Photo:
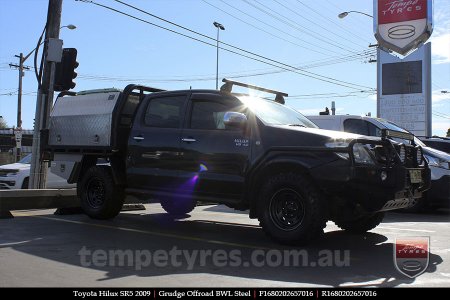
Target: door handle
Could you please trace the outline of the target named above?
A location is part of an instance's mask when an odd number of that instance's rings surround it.
[[[141,141],[145,139],[144,138],[143,136],[134,136],[133,139],[137,141]]]
[[[184,142],[190,143],[191,142],[195,142],[198,140],[191,138],[182,138],[181,140]]]

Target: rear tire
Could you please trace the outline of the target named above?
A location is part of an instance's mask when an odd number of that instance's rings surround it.
[[[160,199],[160,203],[162,207],[165,211],[171,215],[176,216],[180,216],[185,215],[191,212],[196,206],[196,201],[191,198],[187,198],[167,197],[168,198],[164,198]]]
[[[337,226],[344,230],[348,232],[355,233],[359,234],[364,233],[378,226],[382,221],[384,217],[384,212],[378,212],[372,215],[362,217],[355,220],[338,221],[336,220],[334,221]]]
[[[282,173],[270,177],[264,184],[260,192],[259,220],[260,224],[267,235],[278,242],[285,244],[306,244],[321,235],[326,224],[326,212],[324,202],[321,194],[317,188],[303,175],[291,173]]]
[[[77,186],[77,194],[80,199],[83,210],[89,217],[96,219],[110,219],[115,217],[121,211],[124,200],[124,188],[116,185],[113,179],[110,167],[106,166],[93,166],[83,175]]]

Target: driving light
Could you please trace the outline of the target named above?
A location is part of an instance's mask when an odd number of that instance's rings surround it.
[[[423,156],[422,149],[421,147],[417,147],[416,154],[416,156],[417,164],[420,165],[423,163]]]
[[[399,157],[401,162],[404,163],[406,158],[406,150],[404,145],[401,145],[399,151]]]

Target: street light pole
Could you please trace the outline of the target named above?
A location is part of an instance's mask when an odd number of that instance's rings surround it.
[[[349,15],[351,13],[356,13],[364,15],[373,19],[373,16],[363,12],[357,11],[348,11],[338,14],[338,16],[341,20],[342,19]],[[377,58],[376,60],[370,59],[368,63],[377,62],[379,61],[379,49],[377,49]],[[378,44],[373,45],[371,44],[370,43],[369,47],[378,47]],[[371,114],[369,111],[368,116],[372,115]],[[334,115],[335,113],[332,108],[333,114]]]
[[[216,67],[216,90],[218,90],[218,78],[219,60],[219,34],[220,30],[225,30],[225,27],[221,24],[217,22],[214,22],[213,24],[217,29],[217,50]]]
[[[341,19],[346,17],[350,13],[356,13],[364,15],[368,17],[373,18],[373,16],[363,12],[357,11],[345,11],[347,12],[343,12],[338,15],[339,19],[340,17]]]

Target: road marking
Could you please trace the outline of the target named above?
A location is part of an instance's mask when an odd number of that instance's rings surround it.
[[[6,243],[0,244],[0,248],[1,247],[13,246],[27,243],[34,241],[40,240],[43,238],[37,238],[29,240],[28,240],[17,242]]]
[[[413,229],[397,228],[387,227],[379,226],[374,229],[382,229],[400,231],[407,231],[418,232],[435,233],[435,231],[425,230]]]
[[[387,280],[383,278],[379,279],[371,279],[375,276],[366,276],[367,281],[361,281],[362,277],[358,276],[359,277],[354,277],[356,281],[351,281],[354,278],[345,279],[350,281],[345,282],[338,285],[338,287],[376,287],[382,285]]]
[[[450,249],[437,249],[439,250],[434,250],[433,253],[444,253],[444,254],[448,252],[450,252]]]
[[[24,216],[42,219],[69,223],[81,225],[86,225],[94,227],[103,228],[113,229],[123,231],[145,234],[159,236],[168,238],[172,238],[181,239],[200,242],[204,242],[212,244],[223,245],[227,246],[254,249],[271,250],[272,248],[265,247],[261,246],[242,244],[222,241],[218,240],[213,240],[196,237],[190,236],[178,235],[169,233],[165,233],[153,231],[137,229],[122,227],[117,227],[108,225],[92,223],[85,222],[72,220],[62,219],[50,217],[30,215],[26,214],[14,214],[20,216]]]

